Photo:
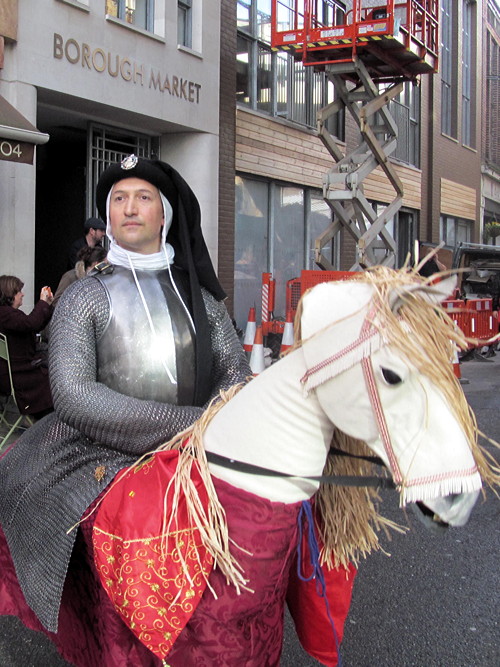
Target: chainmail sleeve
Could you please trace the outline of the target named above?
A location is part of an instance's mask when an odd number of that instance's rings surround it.
[[[210,400],[222,390],[226,390],[237,383],[246,381],[252,374],[242,345],[237,337],[235,329],[224,304],[218,301],[207,291],[202,288],[203,296],[211,330],[211,340],[213,355],[213,366],[212,370],[213,384]]]
[[[96,278],[89,277],[76,282],[65,291],[54,314],[50,330],[49,359],[50,376],[55,412],[60,420],[95,442],[127,453],[140,455],[160,443],[168,440],[180,431],[191,425],[202,414],[202,407],[180,406],[127,397],[96,381],[96,348],[101,334],[108,321],[110,305],[104,288]]]
[[[203,408],[173,405],[128,397],[115,391],[96,381],[96,346],[109,318],[109,301],[105,290],[99,281],[91,277],[79,281],[65,291],[54,314],[50,331],[50,349],[49,368],[55,411],[59,419],[95,442],[127,453],[140,455],[154,446],[168,440],[190,425],[201,415]],[[225,305],[215,300],[208,291],[202,290],[210,326],[213,355],[212,377],[213,383],[211,398],[236,383],[244,381],[250,373],[244,351],[227,312]]]

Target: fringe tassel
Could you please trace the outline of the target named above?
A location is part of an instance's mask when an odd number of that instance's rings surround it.
[[[409,487],[402,486],[400,501],[400,506],[403,507],[408,503],[430,500],[439,497],[447,496],[453,494],[469,493],[482,489],[482,484],[479,472],[465,477],[457,477],[426,484],[422,484]]]

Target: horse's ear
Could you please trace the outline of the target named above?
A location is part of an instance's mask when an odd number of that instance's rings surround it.
[[[420,298],[432,304],[436,304],[440,303],[451,295],[455,289],[457,284],[457,279],[456,275],[451,275],[435,283],[417,283],[400,286],[392,290],[389,296],[389,304],[393,312],[397,312],[405,302],[408,297]]]

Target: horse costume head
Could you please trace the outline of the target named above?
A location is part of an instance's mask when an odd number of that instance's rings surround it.
[[[453,525],[465,525],[481,487],[481,478],[472,452],[479,453],[475,436],[475,426],[461,389],[452,371],[453,346],[457,335],[449,318],[437,306],[455,287],[454,277],[435,284],[415,282],[412,274],[378,270],[361,274],[358,279],[337,283],[323,283],[305,295],[299,317],[303,343],[302,347],[307,369],[302,380],[307,394],[313,390],[322,408],[338,429],[348,436],[364,441],[385,463],[401,495],[401,503],[423,501],[441,522]]]

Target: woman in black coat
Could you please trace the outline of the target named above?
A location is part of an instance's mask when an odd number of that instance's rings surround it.
[[[53,410],[53,406],[46,361],[36,348],[36,334],[46,327],[52,315],[53,309],[51,305],[53,298],[50,288],[46,287],[42,288],[39,301],[29,315],[20,310],[24,295],[22,291],[24,285],[18,277],[0,275],[0,332],[6,335],[8,344],[13,383],[20,412],[38,418]],[[0,394],[5,395],[10,394],[7,362],[0,358]]]

